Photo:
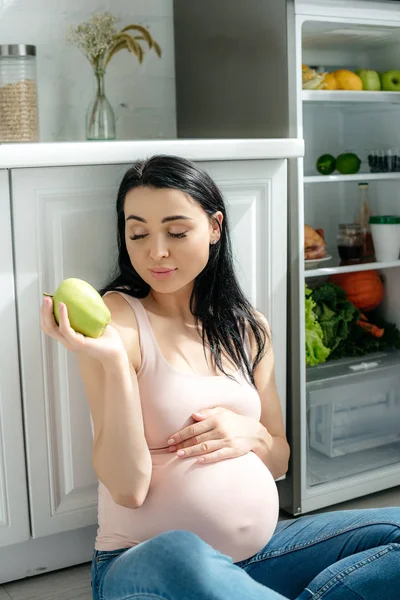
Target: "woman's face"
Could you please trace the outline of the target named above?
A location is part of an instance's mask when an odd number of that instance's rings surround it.
[[[127,192],[124,205],[126,246],[132,265],[140,276],[155,291],[163,293],[173,293],[192,283],[208,262],[210,243],[219,239],[220,235],[217,220],[222,223],[223,214],[219,212],[215,214],[215,218],[210,222],[209,217],[199,204],[180,191],[166,188],[161,189],[145,187],[138,187]]]

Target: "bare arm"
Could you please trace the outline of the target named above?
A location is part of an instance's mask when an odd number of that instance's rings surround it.
[[[274,356],[272,344],[264,356],[258,364],[255,370],[254,375],[255,383],[261,399],[261,409],[260,427],[258,440],[253,450],[267,466],[276,480],[287,472],[290,453],[290,449],[286,437],[281,406],[276,386],[274,367]],[[269,325],[263,315],[257,314],[269,333],[270,333]],[[253,339],[253,349],[255,355],[255,345]]]
[[[128,359],[123,357],[105,365],[89,365],[87,357],[81,357],[80,368],[92,414],[95,431],[92,455],[93,466],[99,480],[108,488],[115,502],[129,508],[137,508],[144,502],[151,481],[151,458],[144,435],[143,421],[135,372]]]
[[[143,420],[136,374],[134,365],[140,363],[140,353],[136,320],[130,307],[124,299],[117,294],[110,294],[103,299],[110,309],[112,317],[111,325],[118,331],[126,351],[99,361],[83,353],[78,355],[80,371],[89,403],[94,425],[94,437],[92,457],[93,466],[98,478],[108,489],[117,503],[128,508],[138,508],[144,502],[150,485],[152,469],[151,457],[144,434]]]

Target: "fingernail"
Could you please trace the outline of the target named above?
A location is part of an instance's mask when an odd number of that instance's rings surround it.
[[[177,453],[178,456],[183,456],[185,453],[185,451],[183,450],[179,450]]]
[[[173,438],[172,438],[168,440],[168,444],[170,445],[175,443],[175,439]]]

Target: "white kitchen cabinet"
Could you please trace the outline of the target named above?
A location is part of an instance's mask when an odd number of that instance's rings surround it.
[[[97,518],[96,478],[91,462],[92,439],[88,406],[80,379],[75,356],[41,332],[39,320],[40,306],[43,292],[53,293],[61,281],[68,277],[79,277],[99,288],[108,278],[117,258],[115,204],[118,184],[129,165],[103,165],[12,170],[12,199],[21,368],[32,535],[33,539],[95,525]],[[238,265],[239,278],[250,301],[269,318],[273,332],[279,392],[285,411],[286,363],[286,160],[220,161],[199,163],[219,184],[227,200],[234,252]]]
[[[125,169],[121,166],[18,169],[12,172],[15,258],[19,329],[21,348],[21,375],[24,404],[32,533],[34,538],[50,535],[96,523],[97,511],[96,479],[91,463],[91,450],[92,442],[88,407],[80,381],[76,357],[43,333],[40,328],[39,315],[43,292],[53,293],[63,279],[74,276],[87,280],[95,287],[101,285],[113,263],[115,231],[114,220],[114,206],[118,183]]]
[[[270,160],[268,161],[248,161],[234,164],[230,162],[202,163],[201,167],[207,170],[220,187],[227,203],[236,269],[241,284],[246,296],[255,307],[266,316],[271,327],[275,358],[276,380],[284,416],[286,413],[286,314],[287,278],[287,160]]]
[[[16,312],[15,302],[10,204],[10,194],[8,182],[8,172],[0,169],[0,338],[1,342],[0,349],[0,547],[18,543],[29,539],[30,533],[23,432],[18,355],[18,346]]]

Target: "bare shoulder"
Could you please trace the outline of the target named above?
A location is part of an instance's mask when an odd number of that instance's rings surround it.
[[[271,332],[268,320],[267,319],[264,314],[256,310],[254,310],[256,317],[259,321],[265,328],[268,334],[269,336]]]
[[[131,362],[137,372],[140,367],[141,361],[139,339],[139,333],[138,326],[135,314],[131,306],[123,296],[117,292],[111,292],[102,298],[109,309],[111,314],[111,324],[116,328],[119,333]]]
[[[266,332],[267,335],[265,341],[265,354],[271,354],[272,348],[272,339],[270,326],[268,321],[264,314],[254,309],[254,314],[256,319]],[[250,341],[251,353],[254,360],[257,353],[257,345],[255,337],[253,331],[248,324],[248,333]]]

